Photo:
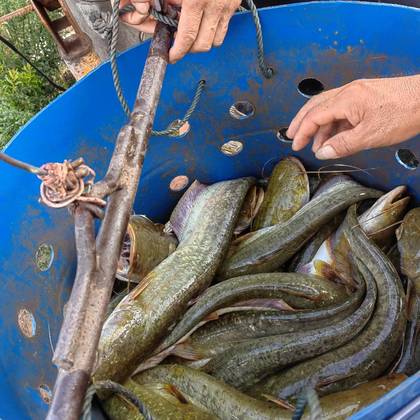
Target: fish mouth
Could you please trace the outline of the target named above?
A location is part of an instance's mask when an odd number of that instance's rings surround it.
[[[129,222],[127,229],[127,231],[124,238],[119,260],[117,268],[117,274],[123,276],[127,276],[133,266],[134,261],[135,241],[135,234],[133,228]]]
[[[370,224],[382,223],[378,220],[386,220],[391,223],[399,217],[407,206],[411,198],[407,194],[407,186],[398,186],[382,196],[366,211],[360,216],[359,221],[362,224]]]
[[[384,205],[390,205],[395,204],[399,202],[408,198],[407,195],[407,187],[405,186],[398,186],[383,196],[384,200],[386,204]]]
[[[407,194],[407,186],[398,186],[382,196],[375,202],[371,208],[371,212],[378,211],[382,211],[390,208],[391,207],[397,207],[401,205],[405,205],[409,198],[406,194]]]

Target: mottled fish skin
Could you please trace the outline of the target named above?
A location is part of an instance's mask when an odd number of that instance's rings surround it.
[[[347,297],[345,289],[341,286],[327,280],[297,273],[265,273],[234,278],[224,281],[209,288],[199,297],[197,301],[187,312],[171,333],[160,347],[166,348],[174,344],[192,329],[196,325],[208,315],[216,310],[244,300],[256,298],[280,298],[293,307],[304,309],[325,306],[344,301]]]
[[[188,221],[195,204],[201,194],[208,186],[205,184],[201,183],[196,179],[190,186],[180,199],[171,214],[170,219],[166,225],[165,228],[166,231],[173,232],[180,242],[183,239],[184,230]]]
[[[374,310],[377,296],[376,284],[372,277],[366,277],[366,293],[362,304],[353,314],[342,320],[328,326],[304,332],[299,332],[247,340],[211,359],[205,367],[206,372],[239,389],[245,390],[255,385],[260,380],[271,373],[298,362],[324,353],[340,346],[352,340],[367,324]]]
[[[407,213],[400,227],[397,229],[398,249],[400,256],[400,270],[405,277],[406,275],[408,304],[407,315],[408,320],[401,359],[397,368],[397,372],[403,372],[411,375],[420,369],[420,208],[414,208]]]
[[[399,221],[407,206],[410,199],[409,197],[402,197],[406,192],[406,186],[401,186],[395,188],[381,197],[368,209],[358,218],[358,222],[363,231],[382,249],[387,249],[393,240],[396,227],[395,223]],[[310,262],[298,268],[298,272],[317,275],[331,279],[338,278],[342,279],[344,283],[351,284],[352,275],[348,257],[349,249],[348,242],[345,238],[343,228],[340,226],[331,236],[324,241],[315,254]]]
[[[179,365],[161,365],[135,376],[133,379],[140,384],[150,384],[154,382],[164,383],[168,383],[174,386],[193,400],[195,404],[201,406],[221,420],[243,419],[274,420],[291,419],[290,411],[282,409],[270,403],[257,400],[244,394],[203,372]]]
[[[288,271],[293,272],[301,272],[301,268],[312,261],[317,252],[324,242],[327,239],[335,232],[342,222],[346,213],[341,213],[336,216],[328,223],[321,227],[319,230],[305,245],[292,259],[288,267]],[[310,272],[308,270],[302,272]]]
[[[252,230],[256,230],[284,222],[288,220],[303,206],[308,203],[310,195],[309,183],[305,168],[297,158],[293,157],[287,157],[279,162],[275,167],[269,179],[268,185],[263,202],[252,226]]]
[[[398,274],[388,259],[377,246],[372,243],[357,225],[356,207],[352,206],[349,210],[346,219],[347,223],[345,233],[350,245],[351,251],[356,260],[361,271],[368,271],[373,276],[377,285],[378,293],[376,308],[370,321],[362,332],[350,342],[334,350],[312,359],[301,363],[261,381],[252,392],[259,394],[264,393],[285,399],[295,396],[307,385],[316,386],[317,392],[322,395],[347,389],[368,380],[374,379],[383,373],[395,359],[400,350],[405,324],[405,297]]]
[[[402,374],[396,374],[383,377],[360,385],[352,389],[332,394],[325,396],[320,399],[320,404],[322,412],[322,420],[346,420],[353,414],[377,400],[396,387],[408,377]],[[307,420],[312,420],[307,409],[302,419]]]
[[[290,219],[284,223],[258,230],[249,234],[232,244],[228,254],[217,274],[218,280],[249,274],[274,271],[295,254],[318,230],[322,226],[353,203],[370,198],[377,198],[383,194],[379,191],[362,186],[348,177],[340,176],[332,179],[323,186],[323,191],[301,209]]]
[[[406,281],[405,283],[406,278],[403,274],[402,276],[401,267],[401,256],[398,247],[398,243],[396,242],[387,253],[387,256],[396,269],[401,278],[404,288],[406,288]]]
[[[124,383],[124,387],[136,395],[136,396],[144,405],[153,419],[178,420],[216,420],[216,417],[187,402],[182,402],[173,395],[166,391],[164,384],[160,387],[156,386],[152,387],[138,384],[134,381],[130,379]],[[144,418],[136,407],[118,395],[114,395],[102,402],[102,406],[108,416],[111,420],[142,420]]]
[[[345,175],[341,173],[335,174],[322,174],[321,178],[317,188],[313,192],[312,200],[324,193],[328,193],[332,186],[352,180],[350,176]]]
[[[189,341],[192,346],[200,346],[204,348],[226,342],[295,332],[311,330],[331,325],[332,323],[340,321],[353,313],[360,305],[365,293],[364,283],[343,302],[338,303],[319,309],[299,311],[290,313],[275,311],[251,311],[231,313],[222,316],[218,319],[210,322],[204,325],[191,335]]]
[[[209,285],[230,241],[244,197],[254,180],[249,177],[237,180],[220,182],[209,187],[201,194],[194,207],[184,230],[184,239],[173,253],[153,270],[117,307],[104,324],[99,344],[98,361],[93,377],[94,381],[109,379],[122,381],[153,351],[173,324],[187,310],[188,302]]]
[[[410,210],[405,216],[401,225],[397,230],[398,247],[401,257],[401,272],[413,282],[417,294],[420,298],[420,207]]]
[[[407,322],[401,354],[399,361],[394,372],[400,372],[408,375],[412,375],[420,370],[420,298],[417,294],[413,282],[409,279],[407,279],[407,289],[406,293],[407,299]]]

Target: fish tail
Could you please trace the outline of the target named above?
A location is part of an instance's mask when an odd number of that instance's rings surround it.
[[[206,358],[205,354],[193,346],[191,342],[187,341],[184,342],[176,345],[172,351],[171,354],[174,356],[180,357],[180,358],[188,360],[196,361]]]

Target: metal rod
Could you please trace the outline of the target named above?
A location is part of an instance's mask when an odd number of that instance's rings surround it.
[[[80,412],[82,405],[82,400],[77,396],[86,391],[90,380],[90,373],[74,365],[75,354],[78,350],[78,335],[84,319],[88,297],[92,284],[90,280],[93,276],[96,268],[95,235],[93,214],[82,205],[76,207],[74,212],[75,238],[77,253],[77,271],[72,291],[67,307],[53,359],[53,362],[59,369],[54,389],[54,396],[47,418],[62,419],[67,419],[68,412]]]
[[[45,175],[46,173],[39,168],[32,165],[16,159],[11,157],[8,155],[2,152],[0,152],[0,160],[17,168],[22,169],[33,174],[38,175]]]
[[[29,5],[27,5],[0,17],[0,26],[16,17],[23,16],[32,12],[33,12],[33,7],[30,3]]]
[[[52,403],[47,418],[49,420],[79,420],[81,407],[92,372],[101,331],[113,287],[120,252],[135,198],[155,114],[168,62],[168,55],[171,38],[171,31],[166,25],[158,23],[147,58],[132,114],[129,123],[120,131],[105,180],[109,180],[112,185],[108,189],[113,190],[117,184],[119,188],[111,194],[102,224],[96,240],[96,270],[92,270],[91,264],[86,264],[78,269],[77,280],[83,278],[85,282],[76,281],[62,327],[54,358],[60,369],[55,388]],[[81,297],[82,302],[76,302]]]
[[[78,336],[83,323],[86,307],[91,285],[90,279],[94,276],[96,269],[96,253],[94,223],[94,217],[92,213],[84,207],[86,205],[76,206],[74,214],[75,232],[75,240],[77,252],[77,271],[70,298],[67,305],[65,314],[52,362],[59,368],[71,370],[74,365],[75,354],[77,351]]]

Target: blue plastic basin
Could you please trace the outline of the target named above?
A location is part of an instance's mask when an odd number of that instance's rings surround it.
[[[257,67],[255,30],[249,13],[233,18],[225,44],[207,54],[191,55],[168,69],[155,124],[156,129],[165,128],[168,123],[184,114],[200,79],[206,79],[207,85],[197,111],[191,121],[191,131],[183,138],[151,138],[135,209],[157,221],[164,221],[182,193],[169,191],[169,183],[176,175],[187,175],[191,183],[196,177],[206,183],[246,175],[266,176],[281,157],[292,153],[290,145],[279,141],[276,135],[278,129],[287,126],[294,114],[306,100],[296,89],[302,78],[317,78],[328,90],[358,78],[404,75],[420,73],[420,11],[412,8],[376,4],[340,2],[324,2],[284,6],[261,11],[267,61],[277,72],[270,81],[262,77]],[[31,175],[1,164],[0,203],[1,224],[0,301],[0,419],[42,419],[47,411],[48,390],[53,387],[57,369],[51,364],[52,348],[56,342],[62,318],[63,306],[68,298],[75,272],[75,250],[71,217],[66,210],[52,210],[38,203],[39,181]],[[116,136],[125,119],[114,92],[109,65],[105,64],[78,83],[45,109],[20,131],[6,151],[13,156],[37,165],[81,157],[102,176],[108,164]],[[366,184],[386,189],[402,184],[408,185],[412,195],[420,202],[420,171],[403,168],[394,157],[398,147],[410,149],[420,157],[420,139],[414,139],[400,146],[367,152],[341,161],[369,169],[369,173],[355,173],[355,177]],[[358,414],[354,418],[386,418],[420,395],[419,376],[411,378],[387,396]],[[132,104],[149,45],[141,45],[123,54],[119,59],[123,88]],[[255,107],[255,116],[244,120],[233,119],[228,112],[231,105],[240,100],[249,100]],[[35,264],[35,254],[40,244],[50,244],[54,251],[54,258],[48,271],[40,271]],[[235,156],[226,156],[219,151],[222,144],[233,139],[243,142],[243,151]],[[321,166],[308,148],[298,155],[307,167],[315,169]]]

